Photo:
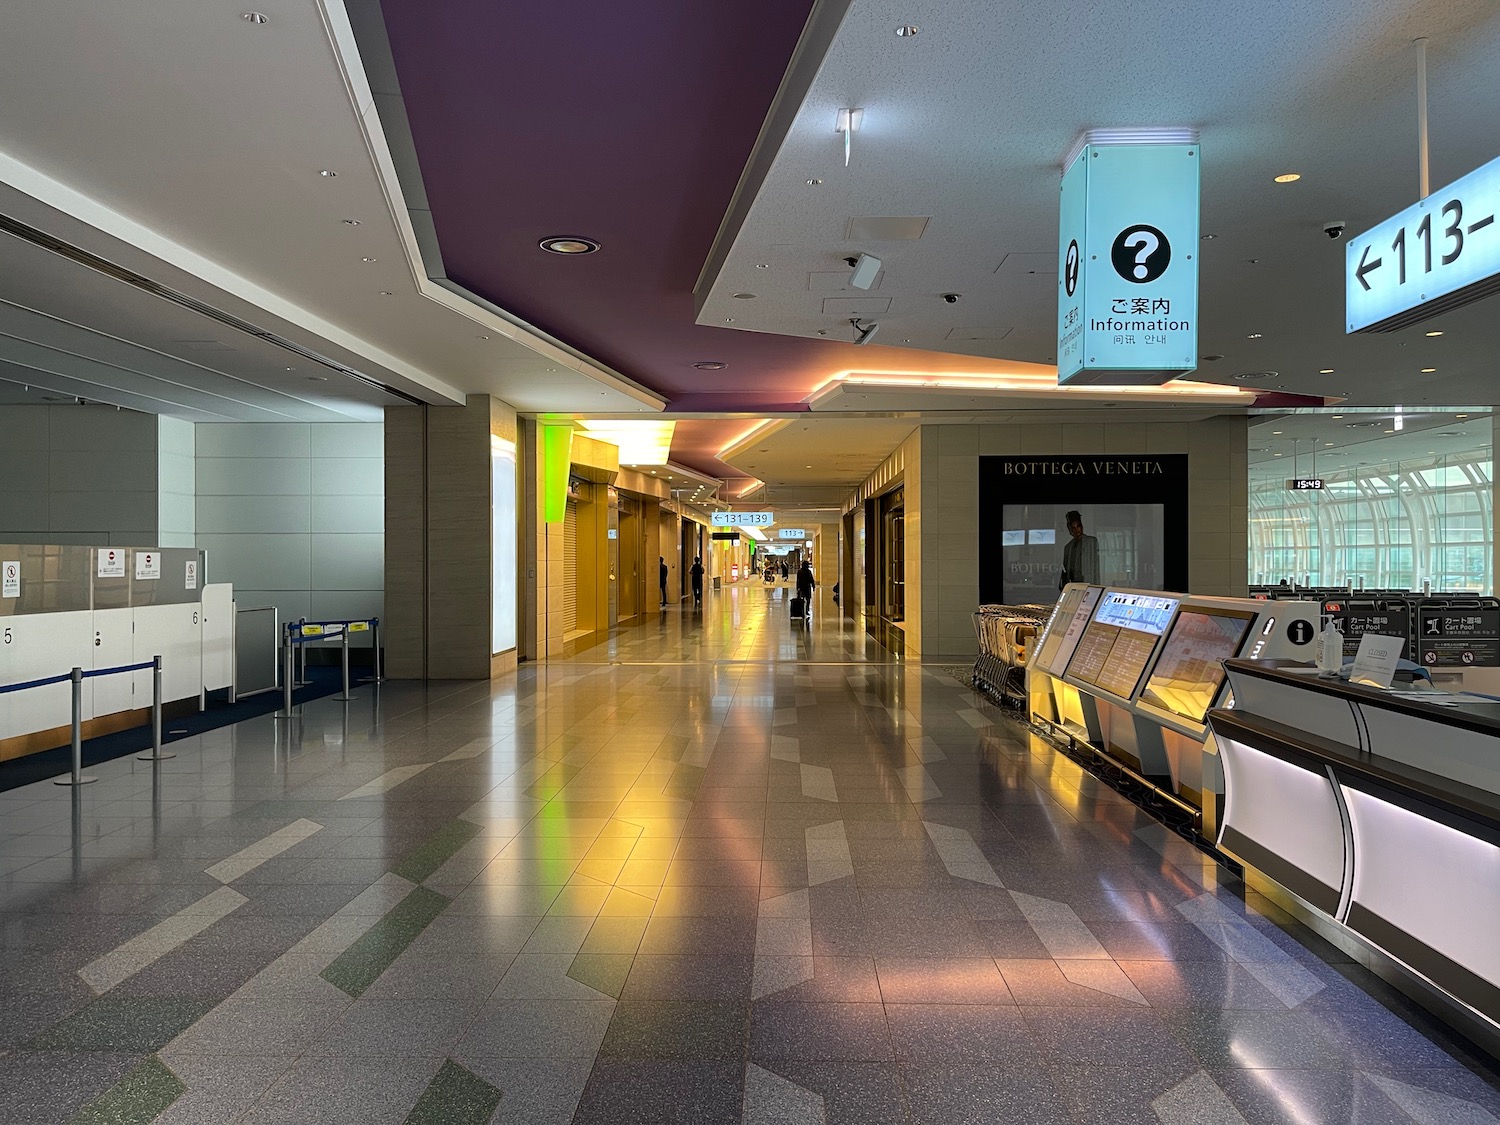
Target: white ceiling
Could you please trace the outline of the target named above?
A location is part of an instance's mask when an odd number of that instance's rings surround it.
[[[1466,411],[1402,413],[1399,431],[1392,411],[1333,410],[1264,415],[1252,419],[1249,434],[1249,459],[1252,476],[1316,475],[1352,469],[1360,465],[1414,461],[1429,462],[1492,450],[1495,415],[1486,410],[1475,409]]]
[[[241,19],[242,7],[194,0],[153,0],[148,4],[100,4],[92,0],[9,5],[0,51],[0,211],[428,402],[459,402],[466,393],[493,393],[523,411],[656,411],[660,401],[552,349],[543,354],[508,338],[515,326],[433,287],[416,264],[415,243],[375,121],[362,71],[348,67],[352,40],[337,0],[266,0],[255,5],[271,19],[262,26]],[[314,386],[278,348],[59,259],[46,264],[20,240],[0,236],[0,377],[90,391],[86,397],[188,418],[363,417],[384,398],[335,373]],[[179,340],[211,340],[232,350],[184,348]]]
[[[825,299],[859,293],[829,289],[847,255],[868,251],[885,262],[879,287],[864,298],[885,303],[878,343],[1039,363],[1054,357],[1058,177],[1063,156],[1083,129],[1108,126],[1187,125],[1202,131],[1202,230],[1217,237],[1202,243],[1201,353],[1225,358],[1203,363],[1195,377],[1231,383],[1238,371],[1279,371],[1252,386],[1377,403],[1500,403],[1492,368],[1500,340],[1491,303],[1482,303],[1400,334],[1346,337],[1342,330],[1343,243],[1329,241],[1320,228],[1335,219],[1357,233],[1413,202],[1417,191],[1413,38],[1428,35],[1433,184],[1443,184],[1496,157],[1500,106],[1500,9],[1490,0],[1327,0],[1306,4],[1253,0],[1227,5],[1145,0],[1132,4],[911,0],[858,0],[851,10],[703,305],[700,322],[791,335],[849,337],[845,311],[825,312]],[[931,219],[919,241],[847,241],[851,218],[920,215]],[[833,125],[840,106],[865,110],[848,169]],[[1274,175],[1301,172],[1299,183],[1276,185]],[[918,36],[898,39],[894,29],[918,24]],[[945,291],[963,294],[955,305],[940,300]]]

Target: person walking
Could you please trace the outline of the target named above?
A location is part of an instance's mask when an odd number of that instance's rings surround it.
[[[695,556],[690,571],[691,585],[695,608],[701,608],[702,602],[704,574],[704,568],[701,562],[701,557]]]
[[[816,584],[813,572],[809,563],[804,561],[796,576],[797,596],[804,601],[804,615],[810,620],[811,601]]]
[[[659,581],[661,600],[661,604],[664,608],[667,604],[667,586],[669,573],[669,569],[664,557],[659,556]]]

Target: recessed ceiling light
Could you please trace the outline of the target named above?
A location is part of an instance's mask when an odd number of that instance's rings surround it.
[[[1281,435],[1284,431],[1273,431],[1272,430],[1273,436],[1277,436]]]
[[[1223,359],[1225,355],[1216,353],[1214,354],[1206,354],[1201,357],[1204,362],[1215,362]]]
[[[917,25],[902,25],[895,28],[895,33],[898,37],[909,38],[916,36],[920,30]]]
[[[1394,434],[1396,431],[1393,429],[1385,429],[1383,432],[1386,434]]]
[[[393,295],[392,291],[380,291],[380,295],[388,297]]]
[[[1455,414],[1455,418],[1462,420],[1467,418],[1470,416],[1465,413]]]
[[[1435,368],[1424,368],[1420,369],[1420,373],[1435,373],[1437,369]]]
[[[1232,377],[1236,380],[1241,381],[1263,380],[1275,377],[1279,373],[1271,371],[1254,371],[1237,373]]]
[[[1256,332],[1247,335],[1247,339],[1259,339],[1263,337],[1263,334]]]
[[[744,300],[756,298],[756,294],[747,292],[741,292],[733,294],[733,298]]]
[[[361,260],[366,263],[375,263],[378,259],[374,257],[364,256]]]
[[[538,245],[546,252],[568,256],[584,255],[596,252],[601,248],[601,244],[594,240],[582,237],[570,236],[555,236],[541,240]]]
[[[818,178],[811,178],[806,181],[807,186],[817,186],[823,183],[822,179]]]
[[[356,226],[361,225],[361,221],[356,219],[348,219],[342,220],[344,225]]]
[[[1435,331],[1430,331],[1424,334],[1428,337],[1438,337],[1443,336],[1444,332],[1440,330],[1433,330]]]
[[[1285,456],[1283,455],[1285,454],[1279,452],[1278,452],[1274,454],[1274,456],[1279,457]]]
[[[734,318],[726,318],[726,323],[732,323],[734,322]]]
[[[1211,240],[1216,239],[1217,235],[1213,233],[1206,233],[1201,235],[1201,240]]]
[[[477,336],[478,339],[487,341],[491,338],[487,335],[482,334]]]
[[[1334,369],[1320,369],[1319,372],[1321,374],[1330,374],[1334,373]]]
[[[257,25],[266,25],[269,21],[269,16],[259,12],[249,11],[241,14],[241,18],[247,22]]]
[[[769,263],[760,263],[756,265],[756,269],[769,269]]]
[[[335,171],[327,169],[324,169],[319,171],[318,175],[323,178],[333,178],[339,174]]]
[[[692,364],[695,369],[706,371],[720,371],[726,369],[730,365],[720,361],[700,361]]]
[[[1301,175],[1297,173],[1284,173],[1274,177],[1274,182],[1279,183],[1290,183],[1295,182],[1301,179]]]
[[[1325,442],[1325,447],[1329,447],[1333,446],[1334,442]]]

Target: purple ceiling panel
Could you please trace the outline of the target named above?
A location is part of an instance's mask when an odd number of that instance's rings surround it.
[[[383,0],[387,28],[447,274],[454,281],[673,400],[709,394],[722,411],[799,403],[826,371],[854,363],[851,346],[696,325],[692,290],[811,9],[813,0],[651,0],[644,4],[574,0],[544,3],[502,3],[490,0]],[[538,241],[556,235],[583,235],[603,244],[597,254],[570,259],[540,251]],[[691,367],[697,361],[726,361],[729,369],[706,374]]]

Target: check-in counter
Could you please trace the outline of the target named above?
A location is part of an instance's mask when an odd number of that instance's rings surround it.
[[[1434,1000],[1445,1015],[1458,1011],[1468,1032],[1489,1043],[1500,1042],[1500,700],[1415,690],[1380,690],[1318,675],[1315,669],[1287,662],[1231,660],[1226,663],[1234,707],[1212,710],[1208,717],[1223,767],[1225,794],[1217,845],[1248,868],[1292,893],[1335,938],[1355,935],[1373,967],[1393,969],[1398,983],[1413,983],[1419,999]]]

